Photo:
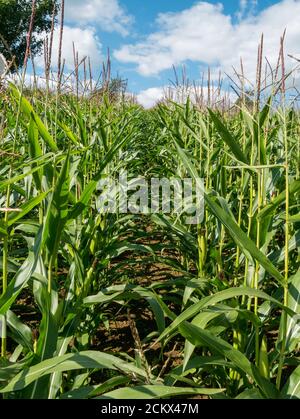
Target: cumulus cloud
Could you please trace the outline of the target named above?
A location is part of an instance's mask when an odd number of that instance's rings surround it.
[[[115,31],[124,36],[128,35],[130,26],[133,21],[133,17],[127,14],[126,10],[121,6],[118,0],[89,0],[85,1],[79,0],[68,0],[66,3],[66,22],[76,22],[76,25],[95,24],[102,29],[111,32]]]
[[[65,61],[65,70],[69,71],[74,69],[73,42],[74,42],[76,51],[78,52],[79,62],[86,56],[90,57],[93,67],[99,66],[103,62],[102,45],[96,33],[95,28],[91,27],[82,28],[78,27],[71,27],[66,25],[64,28],[63,44],[62,53],[62,57]],[[56,64],[59,50],[59,28],[57,28],[54,33],[52,57],[52,62],[54,69]],[[44,65],[43,57],[38,57],[37,64],[40,68]]]
[[[153,106],[158,102],[164,98],[165,94],[165,89],[162,87],[152,87],[154,88],[149,88],[142,91],[137,95],[137,99],[140,104],[145,108],[147,109],[152,107]]]
[[[137,64],[137,71],[144,76],[156,75],[165,70],[170,69],[172,65],[179,65],[187,61],[191,61],[214,68],[220,68],[225,71],[231,71],[232,66],[238,67],[241,56],[243,58],[245,71],[249,78],[254,79],[255,75],[257,48],[261,34],[264,33],[265,41],[264,55],[268,57],[271,64],[275,65],[277,61],[280,37],[287,27],[286,52],[296,55],[299,51],[300,31],[299,19],[300,13],[300,0],[284,0],[267,8],[255,15],[251,14],[234,23],[232,17],[225,14],[222,4],[213,4],[206,2],[199,2],[190,8],[177,13],[166,13],[158,15],[157,22],[159,30],[151,34],[142,42],[124,46],[114,52],[115,58],[122,62]],[[241,1],[241,6],[246,10],[247,4]],[[252,1],[252,6],[256,3]]]
[[[133,21],[132,17],[126,13],[125,9],[120,5],[119,0],[67,0],[65,7],[65,18],[66,24],[64,27],[63,48],[62,55],[65,60],[65,70],[74,70],[73,45],[73,41],[78,52],[80,62],[86,56],[90,57],[93,67],[100,65],[103,61],[102,46],[98,35],[99,29],[111,32],[115,31],[125,36],[129,33],[130,26]],[[55,67],[58,54],[59,38],[59,27],[57,26],[54,33],[53,54],[53,63]],[[44,67],[44,62],[42,57],[37,57],[36,63],[40,67]]]

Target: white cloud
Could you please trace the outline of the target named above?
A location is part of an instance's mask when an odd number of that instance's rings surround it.
[[[123,35],[127,35],[133,18],[127,14],[120,4],[118,0],[89,0],[85,1],[79,0],[66,0],[65,9],[65,19],[66,23],[64,27],[63,45],[62,56],[65,60],[65,70],[74,70],[73,43],[75,43],[75,47],[78,52],[80,61],[86,56],[90,57],[93,67],[97,67],[103,62],[102,47],[98,34],[98,28],[111,32],[115,31]],[[59,40],[59,25],[57,25],[54,34],[52,61],[54,69],[57,63]],[[36,62],[39,67],[44,68],[44,63],[43,57],[37,57]]]
[[[257,4],[257,0],[240,0],[239,5],[239,9],[237,13],[237,16],[238,20],[241,20],[246,17],[249,16],[253,15],[256,9]]]
[[[180,85],[178,86],[153,87],[142,91],[137,95],[137,100],[144,108],[149,109],[161,101],[168,99],[178,103],[185,103],[188,97],[189,97],[192,102],[201,104],[207,103],[208,99],[208,87],[201,87],[197,85]],[[234,93],[219,89],[217,84],[210,89],[210,100],[214,103],[221,102],[226,96],[226,101],[236,101],[236,96]]]
[[[47,85],[46,79],[42,76],[35,75],[28,73],[26,73],[24,81],[24,85],[27,87],[31,89],[35,86],[36,86],[41,89],[46,89]],[[22,77],[20,74],[11,74],[8,78],[8,80],[16,84],[17,85],[21,86],[23,82]],[[51,91],[52,89],[54,92],[57,87],[57,74],[55,74],[55,79],[50,79],[48,85]],[[70,83],[65,87],[71,88],[72,87]]]
[[[285,28],[287,28],[286,51],[291,54],[297,54],[300,49],[300,27],[299,23],[300,9],[300,0],[284,0],[265,9],[255,16],[251,14],[234,24],[231,16],[225,15],[222,5],[203,2],[199,2],[190,8],[178,13],[165,13],[158,16],[157,23],[160,29],[150,35],[142,42],[132,45],[125,45],[114,53],[115,58],[122,62],[133,63],[137,65],[137,71],[144,76],[156,75],[165,70],[170,69],[172,65],[179,65],[188,60],[231,72],[232,66],[238,67],[242,56],[246,75],[253,80],[255,76],[257,49],[261,34],[264,33],[265,41],[264,55],[267,56],[272,65],[276,64],[278,55],[279,41]],[[255,5],[255,1],[251,1],[251,7]]]
[[[240,21],[245,15],[247,8],[248,4],[248,0],[240,0],[239,5],[239,9],[237,13],[237,16]]]
[[[152,87],[154,88],[149,88],[140,92],[137,96],[137,99],[139,103],[147,109],[152,107],[158,102],[162,99],[164,98],[164,88],[162,87]]]
[[[76,22],[76,25],[87,24],[96,24],[101,27],[101,29],[111,32],[115,31],[124,36],[128,35],[130,26],[133,20],[133,17],[127,14],[125,10],[120,4],[118,0],[89,0],[85,1],[79,0],[66,0],[66,22]]]
[[[69,71],[74,69],[73,41],[74,42],[76,51],[78,52],[79,62],[86,56],[90,57],[91,61],[93,67],[100,66],[103,60],[102,50],[102,46],[94,28],[92,27],[81,28],[77,27],[71,27],[66,25],[64,28],[62,58],[65,59],[65,70]],[[52,64],[55,69],[58,60],[59,42],[59,28],[56,28],[54,33],[52,57]],[[36,61],[39,67],[44,67],[44,62],[43,57],[38,57]]]

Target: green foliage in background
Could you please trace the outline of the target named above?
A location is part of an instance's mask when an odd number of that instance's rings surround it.
[[[26,38],[32,11],[32,6],[31,2],[24,0],[0,0],[0,52],[6,57],[7,61],[11,61],[14,56],[16,67],[22,66],[24,61],[27,42]],[[56,12],[57,14],[59,1],[47,0],[38,0],[36,3],[36,10],[34,27],[34,31],[32,35],[31,46],[30,46],[33,57],[40,52],[43,46],[43,41],[40,35],[50,31],[51,27],[51,23],[54,6],[56,6]]]

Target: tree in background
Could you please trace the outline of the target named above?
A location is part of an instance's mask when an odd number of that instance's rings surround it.
[[[14,56],[16,67],[21,67],[24,61],[26,50],[26,37],[29,26],[30,19],[32,11],[32,2],[28,0],[0,0],[0,51],[10,62]],[[31,52],[33,56],[39,53],[43,46],[42,34],[51,30],[51,26],[53,11],[55,18],[59,8],[59,4],[58,0],[36,0],[36,10],[34,22],[34,27],[31,40]]]

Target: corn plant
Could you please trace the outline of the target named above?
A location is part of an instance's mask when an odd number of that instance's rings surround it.
[[[299,398],[299,297],[300,281],[299,258],[300,152],[298,111],[283,100],[278,103],[278,88],[263,101],[260,96],[251,110],[244,99],[232,109],[215,105],[210,101],[206,107],[187,98],[181,103],[169,101],[147,111],[125,99],[117,100],[109,91],[109,66],[102,87],[95,95],[80,94],[78,75],[75,94],[63,90],[62,72],[57,91],[20,88],[11,83],[1,92],[0,147],[0,195],[1,353],[0,392],[3,398],[130,398],[141,397],[160,398],[200,395],[216,398]],[[123,169],[132,177],[161,178],[167,177],[203,179],[205,204],[204,219],[198,226],[185,225],[185,214],[111,214],[101,210],[101,180],[109,177],[117,179]],[[93,347],[94,338],[115,312],[132,313],[140,303],[146,306],[154,318],[153,330],[145,335],[129,317],[129,324],[134,339],[135,355],[106,352]],[[166,267],[168,278],[150,281],[146,286],[136,273],[141,266],[146,270],[156,264]],[[180,365],[172,365],[164,360],[165,352],[171,347],[178,348]],[[26,304],[34,313],[34,321],[26,320]],[[154,362],[150,353],[157,344],[160,352]]]

